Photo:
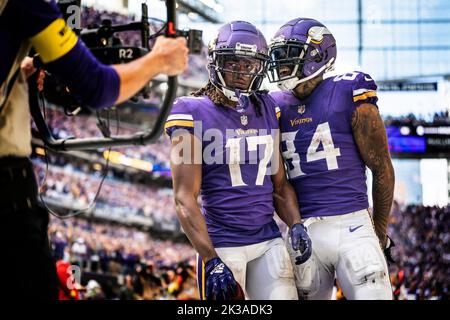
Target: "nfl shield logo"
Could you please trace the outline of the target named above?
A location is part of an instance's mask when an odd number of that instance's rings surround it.
[[[302,106],[298,106],[298,112],[299,114],[303,114],[304,113],[306,108],[305,105],[300,105]]]
[[[248,123],[248,119],[247,115],[241,115],[240,120],[242,125],[246,126]]]

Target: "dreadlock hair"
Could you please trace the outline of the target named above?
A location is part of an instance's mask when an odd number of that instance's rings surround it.
[[[196,97],[203,96],[208,96],[211,101],[217,106],[223,106],[227,104],[227,100],[225,96],[219,91],[217,89],[210,81],[203,87],[190,94]],[[258,90],[250,95],[249,98],[252,104],[254,105],[257,117],[262,116],[262,112],[261,110],[263,101],[258,97],[258,94],[267,94],[269,90]]]
[[[196,91],[190,94],[196,97],[207,95],[209,98],[214,104],[218,106],[227,104],[226,103],[226,98],[222,93],[218,91],[214,85],[209,81],[208,82],[204,87],[203,87]]]

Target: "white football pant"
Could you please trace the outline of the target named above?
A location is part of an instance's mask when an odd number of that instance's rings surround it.
[[[332,298],[334,281],[336,277],[346,299],[353,300],[392,300],[392,292],[386,260],[374,230],[373,224],[368,210],[361,210],[349,214],[334,216],[315,217],[304,219],[303,222],[312,241],[312,254],[310,259],[301,265],[295,265],[295,254],[289,243],[289,237],[286,236],[286,243],[294,269],[296,285],[300,299],[317,300],[328,300]]]
[[[294,279],[294,275],[288,252],[282,238],[280,237],[274,239],[251,245],[236,247],[232,247],[216,248],[216,251],[221,259],[231,270],[236,280],[241,286],[245,293],[246,299],[257,300],[297,300],[298,297]],[[204,265],[197,253],[197,273],[198,285],[201,299],[205,299],[204,276]]]

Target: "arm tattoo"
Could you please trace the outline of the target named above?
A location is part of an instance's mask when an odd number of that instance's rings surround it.
[[[395,180],[394,172],[389,152],[385,127],[377,108],[371,104],[365,103],[360,106],[353,112],[351,124],[355,141],[358,147],[361,157],[368,168],[372,171],[373,177],[372,189],[373,203],[373,220],[376,233],[384,249],[386,241],[388,220],[392,204]]]

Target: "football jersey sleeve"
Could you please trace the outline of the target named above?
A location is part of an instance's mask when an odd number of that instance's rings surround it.
[[[171,139],[175,132],[183,132],[180,130],[185,130],[194,135],[194,121],[200,119],[194,119],[196,118],[193,111],[194,109],[192,105],[186,101],[182,97],[177,99],[176,99],[172,107],[171,113],[168,117],[166,121],[164,129],[166,133]]]
[[[364,73],[358,73],[358,74],[353,82],[352,87],[352,92],[353,102],[356,107],[364,103],[370,103],[376,106],[378,101],[377,94],[377,86],[374,80],[368,74]]]
[[[55,0],[23,0],[19,1],[10,1],[15,13],[15,19],[17,19],[17,26],[13,26],[18,29],[24,38],[30,38],[34,47],[38,44],[37,52],[41,52],[40,47],[58,46],[55,48],[48,49],[44,54],[49,53],[50,56],[55,55],[54,51],[58,51],[56,54],[62,51],[70,50],[77,38],[72,32],[67,29],[64,29],[65,33],[61,35],[56,32],[56,36],[52,31],[52,23],[57,23],[53,28],[61,32],[65,26],[64,20],[62,20],[62,14],[57,5]],[[43,34],[42,41],[38,41],[41,39],[34,37],[42,31],[47,31]],[[47,43],[45,43],[44,38],[46,38]]]

